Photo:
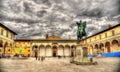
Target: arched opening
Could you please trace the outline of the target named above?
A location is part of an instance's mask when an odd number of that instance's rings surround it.
[[[45,56],[46,53],[45,52],[46,50],[44,45],[42,43],[39,47],[40,52],[40,56]]]
[[[88,56],[88,52],[87,47],[83,47],[83,57],[87,57]]]
[[[70,46],[69,45],[65,45],[65,56],[70,56]]]
[[[0,42],[0,47],[3,47],[3,43],[1,39]]]
[[[53,46],[52,51],[53,58],[54,57],[58,56],[57,55],[57,46]]]
[[[39,48],[45,48],[45,46],[44,45],[40,45]]]
[[[93,47],[94,46],[90,45],[90,54],[93,54]]]
[[[103,52],[104,54],[104,44],[102,43],[101,42],[99,48],[102,54]]]
[[[112,47],[114,51],[116,51],[120,50],[119,46],[119,42],[117,40],[113,40],[112,43]]]
[[[3,43],[1,39],[0,41],[0,53],[1,53],[3,49],[2,46],[3,48]]]
[[[51,55],[52,53],[52,49],[50,45],[46,45],[45,53],[47,53],[44,55],[49,56],[53,56]]]
[[[72,57],[75,56],[76,47],[77,46],[73,45],[71,47],[71,55]]]
[[[59,49],[58,47],[59,51],[58,49],[58,55],[60,56],[64,56],[64,46],[63,45],[59,45]]]
[[[33,56],[37,56],[38,54],[38,47],[39,46],[35,45],[33,47],[32,46]]]
[[[110,46],[110,42],[106,42],[105,45],[106,50],[107,48],[107,52],[111,52]]]
[[[51,46],[49,45],[47,45],[46,48],[51,48]]]
[[[9,43],[5,42],[4,47],[4,53],[7,54],[8,44]]]
[[[12,44],[7,42],[5,42],[4,47],[4,53],[8,55],[11,55],[12,53]]]
[[[95,44],[94,52],[95,54],[99,54],[98,45],[99,44]]]

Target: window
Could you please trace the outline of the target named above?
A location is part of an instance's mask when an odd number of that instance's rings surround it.
[[[101,40],[101,35],[99,36],[100,38]]]
[[[107,33],[105,33],[105,37],[107,38]]]
[[[95,39],[96,41],[96,36]]]
[[[91,43],[91,38],[90,41]]]
[[[3,35],[3,30],[1,30],[1,35]]]
[[[6,33],[6,37],[8,37],[8,30]]]
[[[114,30],[112,30],[112,36],[114,36],[115,32],[114,34]]]
[[[13,39],[12,33],[11,35],[11,39]]]

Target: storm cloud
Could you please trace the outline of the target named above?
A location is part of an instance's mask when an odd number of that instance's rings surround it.
[[[87,26],[86,30],[87,32],[87,36],[89,36],[99,32],[108,28],[109,23],[110,24],[113,26],[114,26],[120,23],[120,1],[118,0],[77,0],[0,0],[0,22],[11,29],[17,33],[18,33],[17,38],[45,38],[45,36],[46,34],[53,35],[53,34],[59,36],[64,39],[69,38],[76,39],[76,35],[77,29],[76,21],[81,21],[79,20],[85,21],[87,22]]]

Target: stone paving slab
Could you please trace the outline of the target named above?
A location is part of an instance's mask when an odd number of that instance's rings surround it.
[[[20,60],[4,59],[0,59],[0,72],[117,72],[118,67],[120,63],[120,58],[93,58],[95,59],[93,60],[98,62],[98,65],[88,65],[84,66],[72,64],[70,63],[70,59],[68,58],[64,58],[60,59],[56,58],[46,58],[45,61],[42,62],[40,61],[35,60],[35,58],[31,58],[24,60]]]

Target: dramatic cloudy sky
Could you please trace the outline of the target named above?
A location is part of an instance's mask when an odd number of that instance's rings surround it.
[[[87,35],[89,36],[108,28],[108,24],[110,24],[113,26],[114,26],[120,23],[120,0],[0,0],[0,22],[11,29],[17,33],[18,33],[17,38],[44,38],[46,34],[52,35],[53,34],[59,36],[64,39],[66,39],[70,38],[75,39],[76,37],[77,26],[75,25],[76,21],[82,20],[87,22],[87,27],[86,32],[87,30]]]

